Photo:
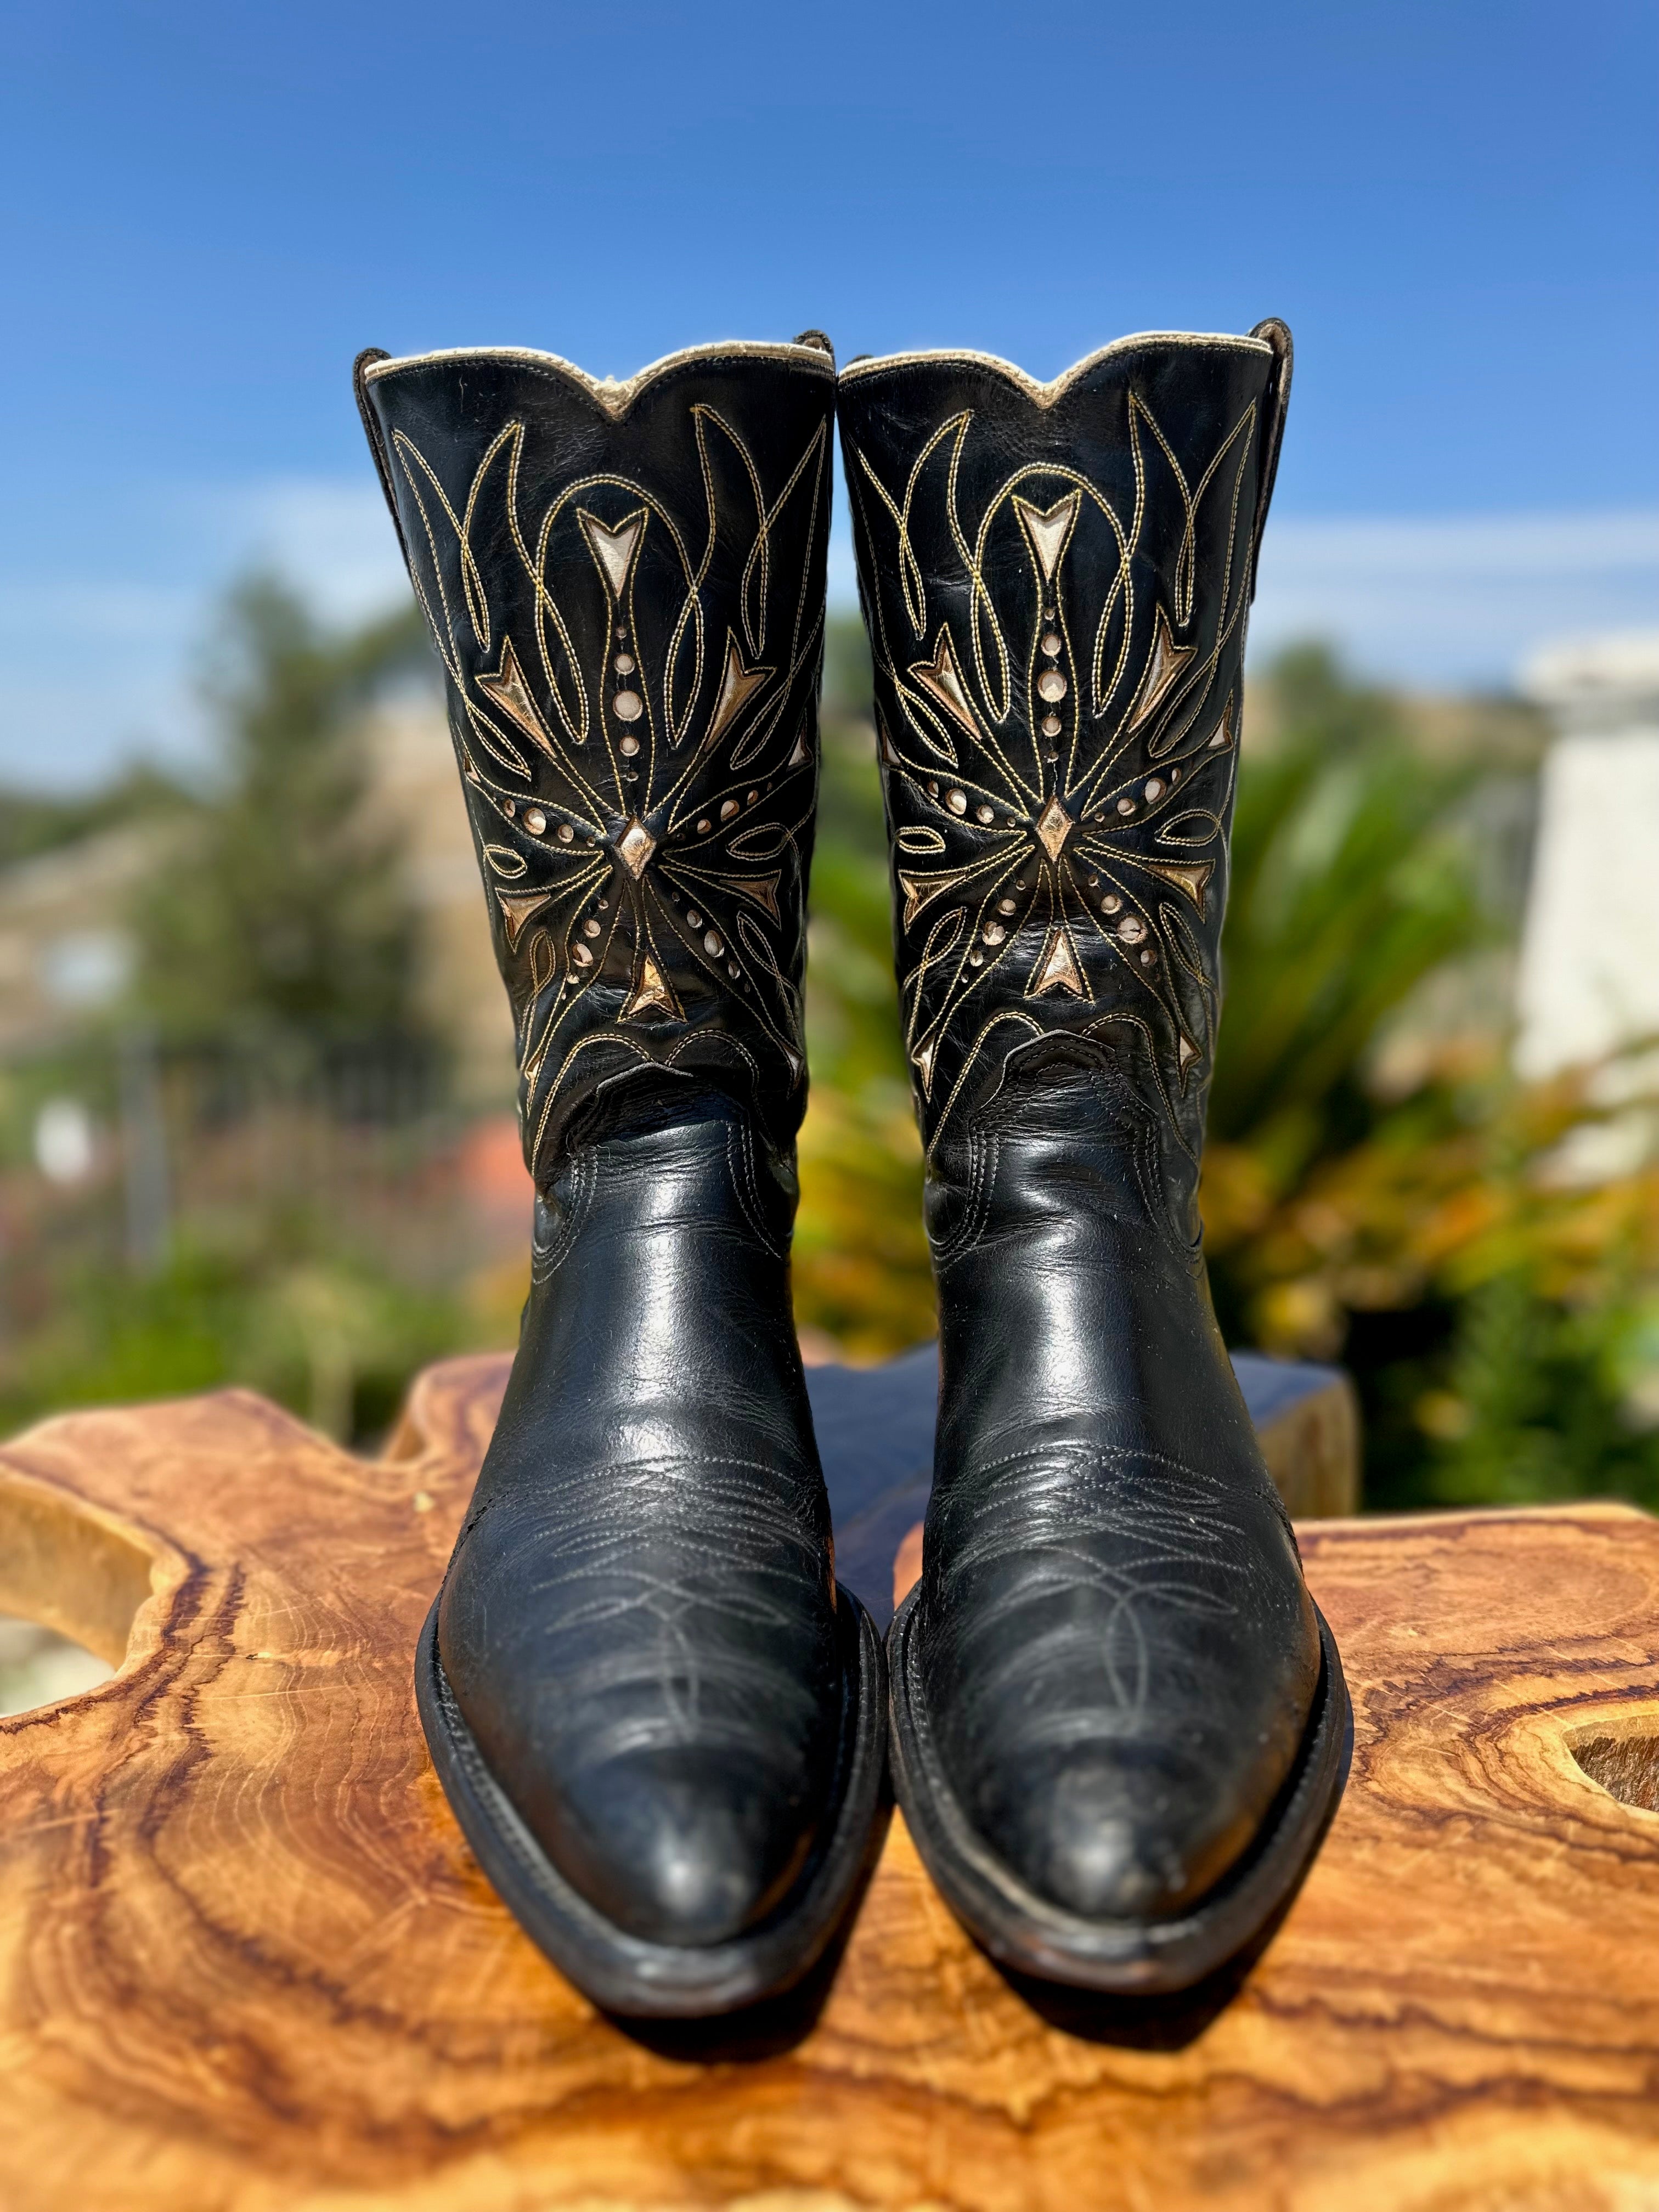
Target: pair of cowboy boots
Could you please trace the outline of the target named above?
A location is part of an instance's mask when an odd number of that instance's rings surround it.
[[[416,1660],[419,1708],[439,1776],[486,1873],[537,1942],[599,2005],[628,2015],[712,2015],[784,1992],[810,1971],[846,1919],[881,1832],[888,1759],[918,1850],[968,1929],[1008,1967],[1087,1990],[1186,1988],[1246,1948],[1295,1888],[1340,1792],[1347,1694],[1213,1322],[1200,1246],[1195,1188],[1214,1042],[1245,623],[1289,387],[1289,334],[1268,322],[1246,337],[1152,336],[1116,343],[1048,386],[981,355],[914,354],[836,368],[827,340],[696,347],[616,384],[537,352],[489,349],[359,360],[357,397],[410,573],[447,673],[449,715],[517,1033],[524,1149],[536,1187],[532,1289],[501,1416]],[[942,1344],[936,1467],[920,1582],[882,1644],[859,1600],[841,1585],[788,1296],[796,1138],[807,1088],[800,1014],[835,417],[838,412],[868,631],[892,856],[901,1012],[923,1135]]]

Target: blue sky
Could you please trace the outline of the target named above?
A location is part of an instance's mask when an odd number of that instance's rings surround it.
[[[1297,385],[1256,622],[1257,645],[1322,629],[1378,672],[1423,684],[1499,681],[1544,636],[1659,620],[1659,11],[1650,4],[1354,4],[979,6],[541,5],[91,4],[0,6],[0,204],[10,342],[0,356],[0,775],[73,782],[136,746],[187,744],[189,657],[225,579],[250,558],[276,559],[341,616],[381,604],[398,583],[347,388],[354,351],[480,342],[541,344],[612,374],[700,338],[829,329],[842,355],[927,343],[990,348],[1044,375],[1125,330],[1242,327],[1278,313],[1296,330]]]

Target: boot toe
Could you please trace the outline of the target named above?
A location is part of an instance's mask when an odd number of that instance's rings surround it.
[[[817,1827],[797,1787],[757,1753],[678,1747],[618,1756],[546,1798],[532,1787],[520,1800],[561,1873],[606,1917],[641,1940],[677,1946],[709,1946],[732,1940],[756,1927],[783,1897],[810,1853]]]
[[[1205,1777],[1176,1762],[1148,1757],[1137,1745],[1107,1743],[1048,1765],[1022,1762],[986,1820],[987,1839],[1024,1885],[1056,1907],[1085,1918],[1150,1921],[1177,1915],[1218,1881],[1249,1835],[1249,1820],[1224,1776]]]
[[[483,1547],[471,1547],[452,1576],[440,1616],[440,1645],[459,1715],[491,1774],[560,1879],[615,1928],[651,1943],[703,1948],[730,1941],[757,1926],[787,1893],[828,1822],[838,1711],[838,1674],[832,1661],[728,1671],[729,1655],[711,1640],[702,1653],[702,1715],[666,1715],[655,1647],[626,1648],[618,1636],[589,1650],[524,1608],[507,1607]]]
[[[1220,1636],[1204,1611],[1142,1615],[1146,1678],[1133,1698],[1119,1695],[1119,1678],[1100,1661],[1108,1628],[1091,1603],[1054,1602],[1048,1577],[1036,1576],[1036,1596],[996,1608],[989,1632],[969,1634],[965,1608],[933,1646],[929,1700],[935,1745],[956,1800],[982,1842],[1023,1887],[1056,1908],[1086,1920],[1146,1923],[1176,1918],[1194,1908],[1249,1849],[1292,1766],[1317,1681],[1318,1645],[1298,1579],[1277,1619],[1219,1614]]]

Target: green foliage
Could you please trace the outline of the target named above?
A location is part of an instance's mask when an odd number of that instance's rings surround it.
[[[860,1358],[884,1358],[932,1334],[934,1324],[932,1279],[921,1212],[921,1162],[898,1018],[883,798],[870,720],[870,660],[862,623],[854,616],[831,618],[827,636],[819,807],[811,886],[806,1023],[812,1089],[800,1143],[802,1198],[794,1249],[796,1317],[823,1351]]]
[[[1237,799],[1229,906],[1223,949],[1225,1004],[1208,1117],[1212,1141],[1249,1145],[1286,1182],[1316,1158],[1363,1134],[1376,1117],[1364,1070],[1379,1028],[1436,969],[1475,946],[1484,932],[1468,836],[1456,815],[1472,780],[1468,769],[1436,765],[1411,744],[1388,697],[1345,683],[1328,651],[1314,646],[1285,655],[1273,672],[1283,727],[1270,754],[1246,758]]]
[[[1422,1486],[1437,1503],[1517,1504],[1597,1492],[1622,1493],[1659,1506],[1659,1437],[1634,1425],[1620,1384],[1613,1328],[1605,1310],[1582,1312],[1541,1296],[1519,1270],[1483,1283],[1462,1302],[1447,1370],[1447,1390],[1419,1402],[1419,1415],[1437,1435]]]
[[[1580,1188],[1558,1172],[1559,1146],[1596,1115],[1589,1080],[1529,1091],[1510,1078],[1502,1026],[1442,1038],[1403,1095],[1376,1082],[1378,1042],[1504,930],[1482,827],[1504,812],[1481,804],[1511,769],[1448,761],[1425,750],[1394,702],[1346,683],[1327,654],[1310,649],[1288,657],[1272,673],[1282,722],[1276,743],[1244,761],[1237,805],[1233,892],[1223,947],[1226,986],[1203,1190],[1212,1279],[1229,1338],[1292,1355],[1343,1358],[1357,1377],[1366,1415],[1367,1496],[1371,1504],[1499,1503],[1614,1490],[1659,1505],[1659,1441],[1639,1409],[1659,1370],[1659,1197],[1651,1170]]]
[[[179,810],[183,796],[174,780],[151,766],[138,763],[108,783],[86,793],[65,796],[16,789],[0,790],[0,869],[68,846],[103,830]]]
[[[412,1287],[364,1256],[342,1251],[331,1224],[247,1218],[231,1238],[180,1237],[161,1272],[137,1279],[88,1256],[59,1272],[50,1322],[0,1365],[0,1432],[7,1433],[44,1413],[79,1406],[178,1395],[236,1382],[260,1389],[341,1440],[371,1437],[390,1424],[412,1373],[423,1363],[472,1341],[474,1334],[466,1304],[456,1297]]]
[[[343,1041],[414,1035],[415,921],[393,835],[368,817],[362,709],[380,684],[424,659],[424,642],[414,610],[342,636],[325,633],[292,592],[271,579],[252,579],[234,592],[204,686],[219,734],[214,787],[195,806],[178,860],[149,888],[137,910],[143,1000],[168,1036],[198,1041],[257,1034],[308,1052]]]

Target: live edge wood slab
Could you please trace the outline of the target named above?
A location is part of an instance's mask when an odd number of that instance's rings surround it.
[[[1342,2212],[1646,2207],[1659,2203],[1659,1522],[1613,1506],[1304,1526],[1311,1583],[1341,1643],[1357,1709],[1352,1781],[1320,1861],[1276,1936],[1240,1983],[1157,2008],[1066,2007],[1009,1986],[957,1929],[896,1820],[844,1956],[802,2008],[746,2030],[747,2043],[633,2036],[595,2014],[525,1942],[472,1863],[433,1779],[413,1714],[409,1658],[495,1413],[504,1363],[453,1362],[423,1376],[386,1458],[355,1460],[258,1399],[240,1395],[56,1420],[0,1451],[0,1607],[43,1618],[122,1662],[101,1690],[0,1723],[0,2203],[7,2212],[539,2212],[539,2208],[744,2205],[757,2212],[825,2212],[847,2205],[1025,2208],[1342,2207]]]

